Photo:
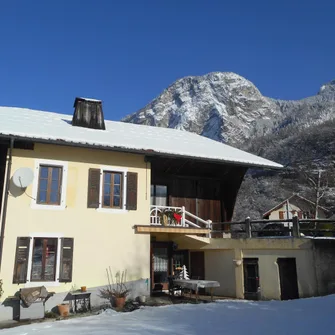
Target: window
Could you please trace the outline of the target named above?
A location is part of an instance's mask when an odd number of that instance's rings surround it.
[[[39,177],[38,188],[37,203],[39,204],[56,205],[60,205],[61,195],[62,168],[58,166],[53,166],[41,165],[39,169]]]
[[[128,172],[126,168],[106,166],[107,167],[95,168],[89,168],[88,174],[87,207],[97,209],[102,212],[119,213],[126,213],[130,210],[137,210],[138,186],[138,172]]]
[[[57,286],[61,282],[71,282],[72,280],[73,257],[74,239],[69,237],[61,237],[57,234],[51,234],[48,236],[44,236],[39,233],[30,236],[17,238],[17,243],[13,276],[13,283],[26,283],[26,287],[32,287],[37,285],[36,282],[40,285]]]
[[[63,210],[66,206],[66,193],[68,162],[49,160],[35,160],[35,173],[31,206],[32,208],[41,209],[48,209]]]
[[[167,186],[165,185],[151,185],[151,205],[162,206],[167,206],[168,204],[167,198],[168,198],[167,190]]]
[[[123,173],[119,172],[103,171],[103,200],[102,207],[107,208],[117,208],[121,209],[123,202],[122,192],[123,186]]]
[[[32,265],[31,268],[31,281],[55,281],[56,266],[57,254],[57,238],[34,238],[33,243]]]

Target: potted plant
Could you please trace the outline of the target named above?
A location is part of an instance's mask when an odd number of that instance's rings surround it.
[[[121,310],[125,306],[126,299],[129,294],[131,290],[126,286],[126,271],[122,271],[121,274],[119,270],[113,278],[112,272],[110,267],[106,270],[107,274],[108,284],[105,288],[100,290],[101,296],[102,297],[109,300],[113,306]]]
[[[57,305],[58,309],[58,311],[61,317],[65,317],[69,316],[69,310],[70,308],[68,303],[64,303]]]

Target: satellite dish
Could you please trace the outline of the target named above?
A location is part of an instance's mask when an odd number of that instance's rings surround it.
[[[28,168],[21,168],[17,170],[16,170],[12,178],[14,185],[20,188],[25,188],[29,186],[32,182],[34,177],[34,173],[32,169]]]

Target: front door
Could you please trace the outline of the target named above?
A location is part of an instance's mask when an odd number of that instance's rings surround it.
[[[191,265],[190,264],[191,270],[191,279],[195,279],[204,280],[205,278],[205,263],[204,252],[202,251],[195,251],[197,252],[192,252],[190,253]],[[198,290],[199,294],[205,294],[205,289],[202,288]]]
[[[194,252],[191,252],[190,257],[191,261],[190,264],[191,262],[190,268],[191,266],[191,279],[195,279],[204,280],[205,278],[205,269],[204,256],[204,252],[202,251],[198,251]]]
[[[296,262],[295,258],[277,258],[277,262],[279,269],[280,284],[281,292],[281,300],[299,299],[299,297],[296,266]]]
[[[153,242],[151,245],[151,256],[152,260],[151,265],[151,269],[152,275],[151,273],[152,285],[152,291],[157,291],[168,290],[168,278],[171,274],[171,244],[163,242]]]
[[[244,281],[244,298],[248,300],[259,300],[259,275],[258,262],[258,258],[245,258],[243,259]]]

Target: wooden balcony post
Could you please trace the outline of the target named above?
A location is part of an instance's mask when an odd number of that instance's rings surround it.
[[[155,210],[155,223],[157,224],[161,222],[158,222],[158,209],[156,205]]]
[[[245,220],[245,224],[246,238],[252,238],[251,223],[250,217],[247,217]]]
[[[185,227],[185,206],[182,206],[182,220],[181,218],[182,222],[182,226]]]
[[[295,214],[292,219],[293,225],[292,229],[292,233],[293,237],[299,238],[300,236],[300,234],[299,219],[297,215],[298,214]]]
[[[212,221],[211,220],[207,220],[207,224],[208,222],[207,227],[208,229],[209,227],[210,231],[208,235],[209,238],[213,237],[212,236],[211,231],[212,233]]]

